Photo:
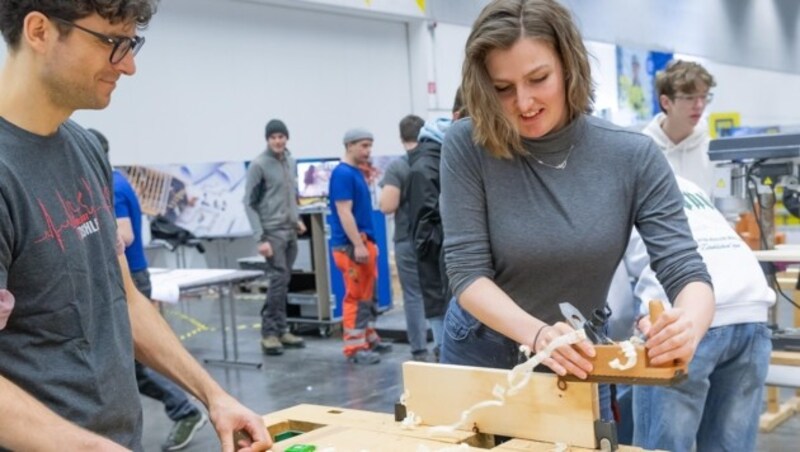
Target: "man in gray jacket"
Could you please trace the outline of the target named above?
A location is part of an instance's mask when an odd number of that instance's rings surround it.
[[[269,286],[265,303],[262,309],[261,346],[266,355],[282,355],[284,347],[304,347],[304,340],[288,332],[286,317],[287,294],[293,265],[297,255],[297,235],[305,232],[305,227],[298,215],[295,162],[286,146],[289,136],[287,126],[279,119],[272,119],[266,124],[265,135],[268,147],[251,162],[247,172],[245,203],[248,216],[258,244],[258,253],[266,258],[269,278]]]

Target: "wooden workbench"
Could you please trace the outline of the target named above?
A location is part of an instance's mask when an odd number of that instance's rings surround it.
[[[796,390],[796,395],[782,404],[779,399],[779,388],[774,386],[767,386],[766,390],[767,396],[767,410],[761,416],[759,422],[759,431],[764,432],[769,432],[773,430],[796,413],[800,412],[800,389]],[[754,252],[758,260],[762,262],[778,262],[795,264],[800,263],[800,247],[793,245],[786,245],[774,250],[759,250]],[[792,269],[776,276],[778,287],[773,289],[793,292],[793,299],[795,303],[800,303],[800,292],[795,289],[798,279],[796,270]],[[800,353],[784,351],[774,351],[771,356],[770,365],[791,366],[800,367]],[[795,310],[793,322],[795,327],[800,326],[800,310]]]
[[[281,452],[295,444],[308,444],[315,445],[318,452],[331,448],[337,452],[393,452],[426,451],[432,452],[449,450],[458,451],[526,451],[539,452],[552,451],[558,444],[518,439],[513,439],[495,447],[493,436],[473,432],[457,431],[451,438],[431,438],[430,427],[421,426],[410,429],[406,429],[389,414],[305,404],[302,404],[263,416],[264,422],[273,438],[289,432],[304,432],[296,436],[275,443],[272,451]],[[620,446],[618,450],[622,452],[642,452],[642,449],[629,446]],[[574,452],[585,452],[593,449],[571,447],[563,450]]]

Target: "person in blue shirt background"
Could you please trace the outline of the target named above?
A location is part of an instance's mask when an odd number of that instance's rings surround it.
[[[331,216],[331,238],[330,243],[335,264],[343,275],[345,290],[343,305],[343,325],[344,353],[347,358],[358,364],[374,364],[380,361],[379,353],[388,352],[391,348],[390,344],[383,344],[374,328],[377,311],[375,301],[375,285],[377,278],[377,261],[378,251],[375,241],[375,231],[372,219],[372,202],[368,185],[360,167],[368,163],[373,143],[373,134],[365,129],[356,128],[346,132],[343,141],[346,151],[343,160],[332,172],[329,191]]]
[[[183,390],[166,378],[136,361],[135,366],[137,384],[140,393],[164,404],[167,416],[175,423],[162,449],[166,451],[180,450],[187,446],[195,434],[207,421],[207,415],[191,402]],[[152,288],[142,238],[142,215],[140,203],[134,189],[124,174],[115,168],[113,174],[115,215],[117,219],[118,232],[125,246],[125,253],[133,281],[140,292],[150,299]],[[98,140],[107,156],[109,149],[108,141],[98,130],[88,129]]]

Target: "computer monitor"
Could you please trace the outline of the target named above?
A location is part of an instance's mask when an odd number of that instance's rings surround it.
[[[322,201],[327,201],[329,186],[329,181],[333,170],[340,162],[340,158],[318,158],[310,159],[298,159],[296,163],[299,197],[301,205]]]

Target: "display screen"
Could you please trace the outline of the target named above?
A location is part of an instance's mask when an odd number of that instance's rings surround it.
[[[332,172],[339,163],[340,159],[336,158],[323,158],[319,159],[300,159],[296,161],[299,198],[307,200],[326,200],[328,196],[329,182]]]

